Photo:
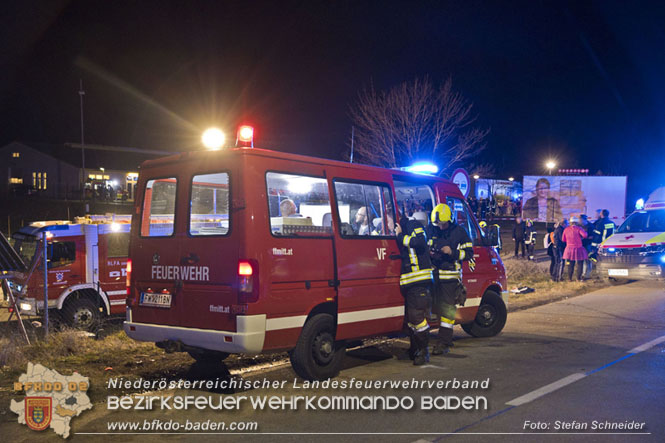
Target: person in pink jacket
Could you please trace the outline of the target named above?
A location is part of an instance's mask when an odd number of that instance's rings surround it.
[[[587,252],[583,245],[582,241],[588,235],[585,229],[578,224],[579,220],[575,217],[570,217],[570,226],[563,231],[562,240],[566,243],[566,247],[564,251],[563,258],[568,265],[568,275],[569,281],[572,281],[573,274],[576,263],[577,265],[577,273],[576,277],[578,281],[582,281],[582,273],[584,260],[588,258]]]

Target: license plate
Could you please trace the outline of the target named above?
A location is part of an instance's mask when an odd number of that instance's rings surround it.
[[[611,276],[627,276],[630,274],[629,273],[628,269],[608,269],[608,275]]]
[[[171,304],[171,293],[141,293],[140,302],[140,306],[149,306],[166,308],[170,308]]]

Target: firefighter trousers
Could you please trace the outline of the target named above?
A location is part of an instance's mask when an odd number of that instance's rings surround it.
[[[433,299],[433,311],[437,316],[440,322],[438,341],[438,346],[448,347],[452,345],[453,329],[456,312],[456,302],[458,287],[460,283],[458,279],[440,279],[437,283]]]
[[[427,353],[427,349],[429,334],[429,326],[426,318],[431,305],[431,294],[429,286],[413,285],[404,290],[406,318],[409,329],[411,344],[410,354],[412,359],[420,353]]]

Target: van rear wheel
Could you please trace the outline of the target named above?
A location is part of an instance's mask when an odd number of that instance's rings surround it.
[[[461,325],[464,331],[474,337],[489,337],[497,335],[504,328],[507,318],[507,309],[505,304],[499,295],[491,290],[487,290],[483,297],[476,316],[473,322]]]
[[[290,353],[290,361],[295,372],[305,380],[324,380],[338,375],[345,352],[345,343],[335,342],[335,323],[333,317],[328,314],[317,314],[308,320],[302,330],[296,346]]]

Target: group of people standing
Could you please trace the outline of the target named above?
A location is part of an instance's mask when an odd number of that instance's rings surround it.
[[[537,232],[531,219],[523,220],[520,216],[516,216],[515,225],[513,229],[512,237],[515,242],[515,252],[514,256],[516,259],[520,259],[519,252],[521,248],[521,259],[527,258],[530,260],[534,260],[536,240]]]
[[[477,199],[471,195],[467,200],[467,202],[472,212],[475,214],[478,219],[491,219],[495,216],[514,216],[517,214],[521,213],[521,199],[516,199],[515,201],[506,199],[498,200],[494,198],[482,198]]]
[[[597,260],[597,253],[599,245],[606,239],[614,233],[615,225],[609,218],[609,211],[604,209],[599,212],[597,220],[593,222],[589,221],[586,215],[561,219],[553,228],[549,229],[544,241],[544,245],[551,260],[550,267],[550,274],[553,281],[562,281],[564,273],[564,269],[567,265],[567,276],[569,281],[573,281],[573,274],[579,282],[589,277],[594,264]]]

